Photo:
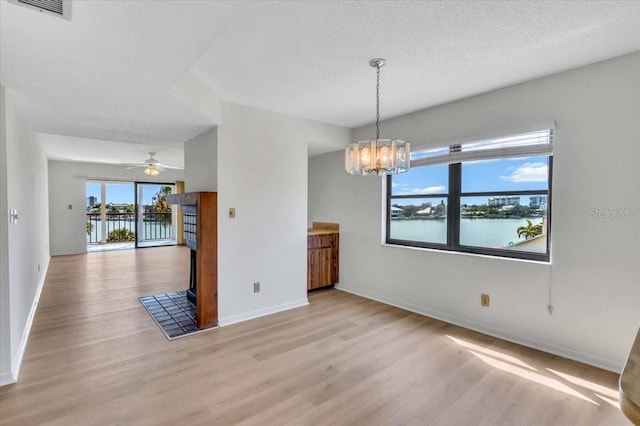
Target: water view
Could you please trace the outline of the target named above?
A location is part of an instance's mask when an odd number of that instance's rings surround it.
[[[451,247],[463,246],[496,249],[505,249],[537,253],[547,253],[547,229],[543,222],[547,214],[548,196],[545,189],[548,185],[548,157],[531,157],[527,158],[461,163],[461,179],[456,182],[454,194],[449,194],[449,164],[412,169],[407,173],[393,177],[390,204],[390,239],[447,245],[447,221],[450,197],[456,197],[459,204],[459,214],[454,215],[459,222],[460,233],[459,240],[451,242]],[[524,191],[518,194],[517,189]]]
[[[138,231],[142,233],[138,236],[140,241],[174,239],[173,228],[170,222],[166,225],[156,220],[145,220]],[[133,240],[136,232],[136,222],[133,218],[127,219],[117,219],[113,220],[107,219],[107,238],[114,230],[127,230],[125,237],[120,240]],[[102,234],[102,222],[99,216],[90,218],[91,228],[86,237],[87,243],[96,243],[100,241]]]
[[[524,238],[518,238],[518,227],[527,227],[529,219],[534,225],[542,222],[542,217],[532,217],[528,218],[494,218],[490,219],[484,218],[460,218],[460,244],[469,246],[499,248],[508,247],[511,243],[524,242]],[[390,236],[394,239],[417,241],[446,244],[447,220],[432,220],[392,220]]]
[[[167,197],[173,190],[172,185],[160,184],[121,182],[87,182],[86,187],[87,200],[86,215],[86,240],[88,245],[96,245],[102,242],[111,243],[124,243],[136,241],[148,245],[155,242],[161,244],[175,239],[173,223],[175,222],[174,213],[171,207],[167,202]],[[102,196],[106,197],[103,203]]]

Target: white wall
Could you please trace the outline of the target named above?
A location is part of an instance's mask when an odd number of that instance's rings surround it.
[[[9,250],[8,235],[8,220],[9,220],[7,200],[7,154],[5,100],[5,90],[4,86],[0,86],[0,385],[12,381],[11,368],[10,321],[9,265],[8,254]]]
[[[19,115],[11,99],[11,91],[3,88],[4,94],[0,100],[2,104],[3,127],[2,133],[2,189],[1,193],[3,212],[2,258],[1,307],[3,312],[1,316],[0,354],[2,358],[0,362],[0,385],[17,380],[31,324],[49,261],[49,247],[47,167],[47,160],[39,142]],[[6,216],[7,209],[16,209],[19,217],[17,224],[3,225],[8,223]]]
[[[218,130],[217,127],[200,134],[189,140],[184,143],[185,177],[185,192],[216,191],[218,184]]]
[[[343,153],[339,152],[311,158],[309,168],[309,220],[339,222],[341,226],[340,288],[408,308],[419,312],[615,371],[620,371],[640,322],[640,217],[595,218],[592,209],[640,209],[640,166],[640,52],[400,117],[381,123],[381,137],[396,137],[433,146],[442,146],[449,140],[555,119],[552,231],[552,265],[513,260],[382,246],[381,179],[373,177],[353,177],[343,171]],[[354,139],[368,138],[375,134],[372,125],[354,131]],[[491,308],[480,308],[480,293],[491,294]],[[555,309],[552,316],[546,311],[550,298]]]
[[[123,181],[154,182],[173,182],[184,179],[184,173],[180,170],[167,170],[156,176],[148,176],[143,174],[141,169],[127,169],[121,166],[105,164],[75,162],[49,161],[49,214],[51,255],[60,255],[86,253],[86,182],[87,178],[104,179],[104,178],[119,179]],[[72,204],[72,210],[68,209],[68,204]]]
[[[286,116],[223,102],[221,123],[218,136],[218,192],[219,224],[218,253],[219,323],[223,325],[302,305],[307,303],[306,281],[307,263],[306,233],[307,227],[307,144],[314,140],[326,141],[341,138],[346,146],[350,139],[350,131],[344,128]],[[236,207],[236,219],[229,219],[227,213],[229,207]],[[254,281],[261,281],[261,293],[253,293]]]

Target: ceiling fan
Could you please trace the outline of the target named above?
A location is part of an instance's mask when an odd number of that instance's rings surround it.
[[[124,166],[128,169],[139,168],[145,168],[144,173],[151,176],[155,176],[159,174],[159,173],[168,169],[180,169],[179,167],[175,167],[162,164],[154,158],[155,152],[149,152],[149,158],[142,163],[120,163],[120,165]]]

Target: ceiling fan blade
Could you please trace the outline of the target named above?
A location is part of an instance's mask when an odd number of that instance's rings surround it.
[[[184,170],[184,167],[179,167],[166,165],[161,163],[153,157],[155,153],[150,152],[150,158],[143,163],[119,163],[120,166],[124,166],[128,169],[139,168],[149,168],[158,170],[158,172],[162,172],[169,169],[178,170]]]
[[[178,170],[184,170],[184,168],[180,167],[166,165],[164,164],[159,165],[165,169]]]

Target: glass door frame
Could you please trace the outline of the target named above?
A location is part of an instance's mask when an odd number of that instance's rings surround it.
[[[172,187],[174,192],[176,188],[176,182],[162,182],[134,181],[134,194],[135,226],[136,230],[135,235],[135,249],[142,248],[155,247],[169,245],[177,245],[177,236],[176,211],[173,206],[171,211],[172,215],[172,219],[171,224],[174,244],[168,244],[164,243],[155,245],[149,244],[140,245],[141,242],[145,242],[146,240],[142,238],[141,230],[144,230],[144,217],[143,219],[144,212],[140,212],[140,208],[144,208],[144,204],[140,197],[141,193],[140,191],[141,187],[148,185],[167,186]]]

